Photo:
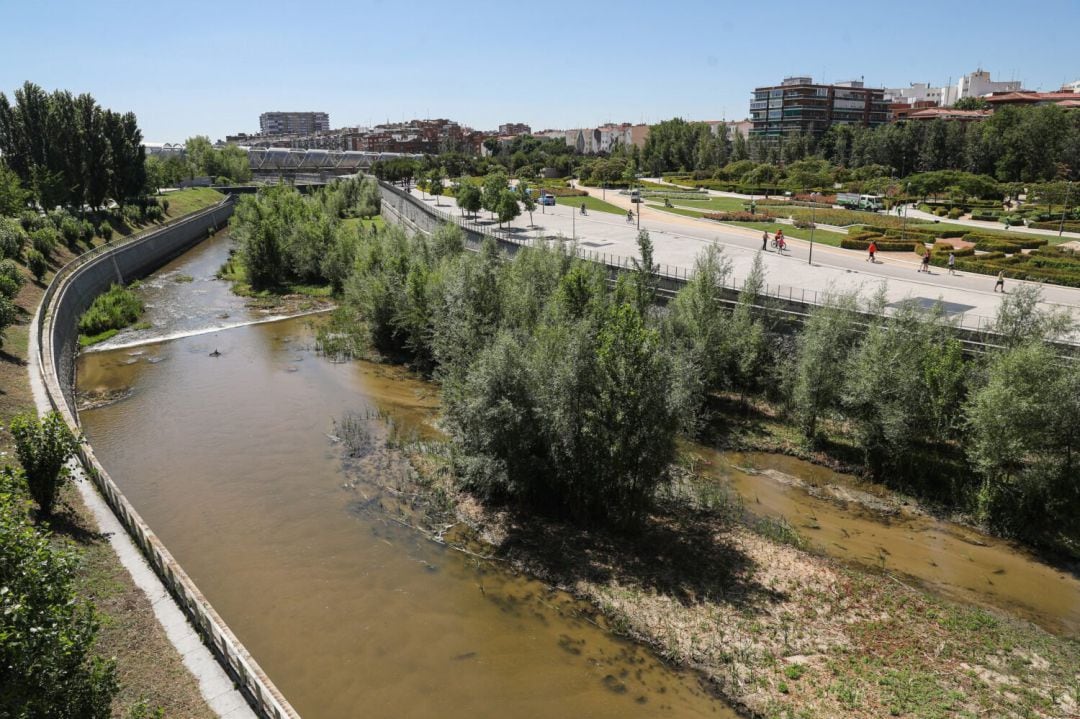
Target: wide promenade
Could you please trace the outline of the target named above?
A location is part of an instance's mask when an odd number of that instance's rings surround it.
[[[788,239],[788,250],[782,255],[768,248],[762,253],[770,289],[796,298],[818,296],[825,292],[858,290],[867,296],[885,282],[889,303],[917,297],[929,304],[941,299],[966,328],[984,327],[995,315],[1003,294],[994,292],[994,276],[962,272],[951,275],[943,268],[931,267],[929,273],[918,272],[919,266],[913,253],[878,253],[876,263],[867,262],[867,254],[814,243],[812,253],[809,241]],[[761,231],[641,207],[640,228],[648,230],[655,246],[655,261],[672,274],[676,267],[691,272],[696,257],[710,244],[719,245],[732,264],[733,278],[739,282],[748,274],[755,255],[762,251]],[[577,208],[560,205],[536,208],[531,223],[527,212],[508,225],[519,238],[561,236],[575,240],[582,249],[626,257],[637,256],[637,215],[630,224],[624,216],[594,211],[582,216]],[[1043,285],[1043,307],[1066,310],[1080,323],[1080,289]],[[460,212],[453,197],[433,198],[416,189],[412,193],[428,205],[453,215]],[[627,197],[609,189],[606,201],[626,209],[639,210]],[[498,225],[486,212],[480,212],[477,221],[497,229]],[[1006,292],[1017,287],[1020,282],[1006,279]],[[601,191],[589,188],[590,194],[599,197]]]

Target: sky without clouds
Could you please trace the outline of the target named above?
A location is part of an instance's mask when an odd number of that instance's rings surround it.
[[[672,2],[446,2],[378,0],[343,2],[204,2],[170,3],[0,0],[0,90],[9,95],[27,79],[47,88],[92,93],[106,108],[135,111],[147,141],[180,141],[196,133],[219,139],[230,133],[258,131],[258,113],[267,110],[324,110],[335,127],[426,117],[448,117],[483,130],[519,120],[537,129],[588,126],[608,121],[654,122],[675,116],[697,119],[746,118],[752,89],[797,73],[829,82],[863,78],[869,86],[904,86],[912,82],[945,83],[982,66],[997,79],[1020,79],[1028,89],[1052,90],[1080,78],[1080,55],[1075,40],[1080,14],[1078,0],[1050,0],[1024,5],[996,1],[966,2],[849,3],[680,1]]]

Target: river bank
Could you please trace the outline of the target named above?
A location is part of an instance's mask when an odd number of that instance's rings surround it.
[[[1075,641],[1059,638],[1027,622],[943,599],[910,583],[903,574],[864,569],[812,551],[786,520],[762,521],[727,487],[687,471],[660,502],[639,535],[628,536],[592,531],[503,507],[488,507],[459,492],[444,452],[428,447],[412,456],[439,504],[453,496],[454,515],[483,541],[484,551],[593,603],[616,631],[652,646],[670,661],[703,672],[725,698],[756,716],[945,716],[987,713],[1004,716],[1075,716],[1080,649]]]
[[[69,485],[62,490],[57,513],[50,527],[55,542],[77,548],[82,559],[76,572],[78,595],[92,603],[102,619],[94,653],[116,659],[120,691],[113,703],[113,716],[148,716],[160,708],[168,716],[202,719],[216,716],[202,695],[197,681],[183,665],[182,659],[157,620],[148,597],[136,585],[111,546],[109,536],[102,534],[76,487]],[[36,312],[53,273],[80,252],[63,245],[55,251],[49,270],[39,283],[29,279],[14,300],[20,312],[17,322],[8,328],[0,358],[0,453],[7,462],[14,462],[14,443],[7,429],[13,416],[35,410],[28,369],[30,360],[28,356],[30,321]],[[200,210],[221,200],[218,192],[178,192],[181,202],[170,207],[172,217]],[[103,240],[96,238],[87,247],[99,245]],[[125,228],[128,233],[143,228]]]

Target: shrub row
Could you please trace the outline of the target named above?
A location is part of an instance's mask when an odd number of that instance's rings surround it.
[[[747,211],[721,212],[706,213],[702,216],[707,219],[724,222],[747,222],[768,221],[776,216],[766,210],[759,210],[755,213],[751,213]]]
[[[1015,252],[1021,249],[1034,249],[1047,245],[1049,241],[1045,238],[1031,237],[1022,237],[1017,235],[1005,236],[976,233],[968,233],[961,238],[966,241],[975,243],[977,250]]]
[[[1050,221],[1034,222],[1029,222],[1028,227],[1036,229],[1049,230],[1058,230],[1062,225],[1060,220],[1057,222]],[[1066,221],[1063,226],[1064,231],[1071,232],[1080,232],[1080,222],[1076,222]]]

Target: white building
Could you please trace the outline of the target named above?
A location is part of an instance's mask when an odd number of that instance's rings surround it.
[[[919,102],[932,101],[943,107],[951,106],[961,99],[969,97],[982,97],[994,93],[1015,92],[1022,89],[1022,83],[1018,81],[993,82],[989,72],[979,69],[973,73],[963,76],[953,85],[935,87],[927,83],[912,83],[908,88],[890,88],[885,90],[885,101],[889,103],[904,103],[913,105]]]
[[[1080,93],[1080,79],[1071,83],[1068,83],[1062,86],[1061,91],[1064,92],[1069,92]]]

